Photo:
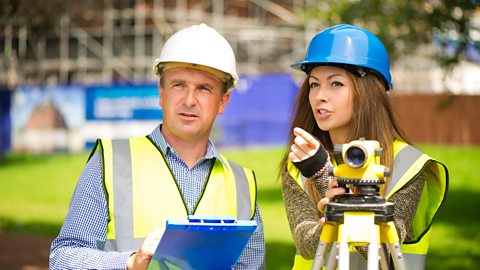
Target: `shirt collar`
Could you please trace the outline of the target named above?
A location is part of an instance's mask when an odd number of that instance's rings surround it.
[[[178,156],[178,154],[175,149],[175,148],[168,144],[168,143],[163,135],[161,131],[161,124],[154,129],[154,130],[149,136],[160,149],[163,153],[168,154],[166,153],[171,152],[174,154]],[[224,167],[228,169],[224,160],[215,147],[212,141],[209,139],[207,144],[207,148],[206,155],[202,158],[207,159],[211,159],[215,158],[219,160],[223,165]]]

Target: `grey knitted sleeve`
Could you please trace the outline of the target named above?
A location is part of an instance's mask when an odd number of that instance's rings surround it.
[[[328,175],[328,169],[330,162],[328,161],[321,170],[316,173],[306,181],[311,181],[317,196],[310,195],[300,187],[292,177],[287,174],[282,179],[282,192],[287,216],[292,236],[298,252],[306,259],[313,259],[316,251],[322,226],[319,221],[321,214],[316,205],[316,201],[311,197],[323,197],[329,185],[330,178]]]

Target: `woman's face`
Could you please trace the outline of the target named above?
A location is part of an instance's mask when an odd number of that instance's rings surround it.
[[[332,66],[318,66],[313,69],[310,74],[308,79],[310,91],[309,92],[309,100],[317,125],[321,130],[328,131],[334,144],[341,143],[346,143],[347,137],[353,116],[353,89],[354,85],[352,80],[345,69]]]

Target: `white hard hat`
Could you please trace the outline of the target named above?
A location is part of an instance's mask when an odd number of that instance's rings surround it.
[[[232,48],[226,39],[214,29],[202,23],[198,25],[194,25],[183,29],[173,34],[166,42],[163,47],[159,57],[155,61],[153,68],[156,75],[160,77],[167,63],[183,63],[190,64],[194,68],[199,65],[220,71],[226,75],[222,79],[230,90],[236,87],[238,83],[238,76],[236,72],[236,62],[234,53]],[[198,68],[202,70],[209,70],[204,68]],[[218,75],[218,72],[214,73],[214,75]]]

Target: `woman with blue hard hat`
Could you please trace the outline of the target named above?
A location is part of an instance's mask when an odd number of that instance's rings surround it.
[[[311,269],[321,232],[326,220],[324,214],[325,206],[337,196],[345,194],[347,190],[339,186],[336,177],[329,175],[329,170],[336,162],[334,154],[334,145],[345,144],[362,138],[378,141],[384,153],[380,160],[391,172],[384,185],[380,185],[378,193],[388,201],[394,203],[393,219],[398,235],[407,269],[424,269],[433,219],[444,200],[448,184],[448,171],[444,165],[412,146],[400,129],[393,112],[387,92],[393,90],[388,53],[380,40],[369,31],[355,26],[342,24],[331,27],[315,35],[310,42],[304,60],[293,64],[292,68],[303,71],[307,75],[297,95],[289,138],[289,142],[281,163],[282,190],[289,224],[297,251],[293,269]],[[350,265],[365,269],[367,263],[365,249],[352,249],[350,256]]]

